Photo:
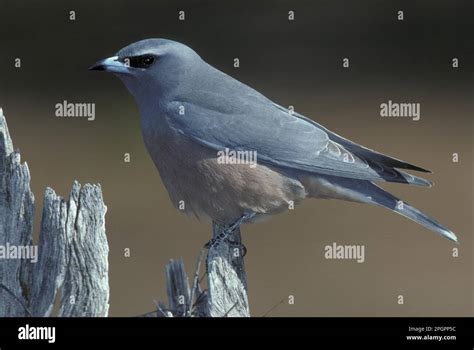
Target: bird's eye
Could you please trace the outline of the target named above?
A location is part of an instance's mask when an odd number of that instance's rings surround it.
[[[131,67],[145,69],[150,67],[155,61],[155,56],[151,55],[143,55],[139,56],[133,56],[124,58],[124,63]]]

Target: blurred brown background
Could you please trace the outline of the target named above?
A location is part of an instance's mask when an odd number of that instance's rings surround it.
[[[137,107],[120,82],[112,76],[87,72],[87,66],[134,41],[150,37],[163,37],[187,43],[211,64],[260,91],[279,104],[295,106],[297,111],[314,119],[338,133],[369,147],[435,171],[427,176],[437,184],[431,189],[394,185],[383,186],[454,230],[460,239],[459,258],[452,258],[453,244],[402,217],[379,208],[335,201],[307,201],[294,211],[275,217],[262,224],[243,227],[244,242],[249,250],[246,259],[252,315],[259,316],[290,294],[295,297],[295,305],[282,304],[269,315],[278,316],[468,316],[473,314],[472,137],[473,133],[472,40],[468,38],[471,4],[456,1],[441,3],[429,1],[392,2],[306,1],[100,1],[26,1],[0,0],[0,100],[15,144],[30,167],[33,190],[37,198],[37,232],[44,188],[50,186],[66,197],[73,181],[101,183],[108,208],[107,231],[110,249],[111,316],[131,316],[153,310],[153,300],[165,300],[164,267],[169,258],[183,257],[190,274],[200,248],[210,237],[210,226],[184,217],[172,208],[158,175],[142,144]],[[63,101],[96,103],[96,121],[54,117],[54,105]],[[366,262],[324,260],[325,244],[365,244]],[[416,122],[406,118],[380,118],[379,105],[388,101],[421,103],[421,120]],[[179,9],[186,11],[186,21],[180,23],[177,18]],[[350,58],[350,69],[342,69],[342,57]],[[295,22],[287,21],[288,10],[295,10]],[[452,57],[459,58],[460,68],[451,68]],[[122,162],[124,153],[132,153],[130,164]],[[404,10],[405,20],[399,23],[396,11]],[[21,70],[14,67],[14,58],[22,58]],[[241,59],[239,70],[232,67],[234,57]],[[69,10],[76,10],[76,21],[69,21]],[[453,152],[459,153],[460,163],[451,162]],[[397,305],[397,295],[404,295],[405,305]],[[131,248],[131,258],[124,257],[124,248]]]

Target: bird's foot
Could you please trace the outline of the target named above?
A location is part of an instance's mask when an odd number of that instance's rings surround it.
[[[239,249],[239,253],[241,257],[245,257],[247,253],[247,249],[245,245],[241,243],[228,240],[229,245],[234,246],[234,247]],[[222,241],[222,239],[218,238],[213,238],[204,245],[205,249],[209,249],[212,247],[218,246]]]
[[[243,214],[240,218],[230,225],[222,230],[220,234],[213,238],[205,244],[205,248],[210,249],[210,248],[218,245],[226,239],[232,245],[239,246],[242,252],[242,256],[246,256],[247,250],[243,244],[236,242],[231,241],[227,239],[235,232],[235,231],[239,229],[242,224],[247,222],[253,219],[257,215],[253,212]]]
[[[227,236],[232,233],[236,230],[240,228],[241,225],[253,219],[256,215],[254,212],[248,212],[244,214],[237,220],[227,228],[224,232],[224,233],[227,232]]]

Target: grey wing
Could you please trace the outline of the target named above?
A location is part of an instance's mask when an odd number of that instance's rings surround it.
[[[372,161],[378,163],[387,167],[405,169],[423,172],[431,173],[431,171],[406,162],[375,151],[362,146],[351,141],[329,130],[320,124],[298,113],[294,112],[295,116],[311,123],[327,133],[330,139],[342,145],[342,146],[366,160]],[[279,105],[275,104],[275,106],[283,111],[288,112],[288,109]]]
[[[257,151],[257,161],[276,166],[314,173],[374,181],[385,181],[416,184],[427,186],[431,185],[428,181],[377,163],[372,164],[337,142],[331,140],[329,135],[326,131],[307,121],[283,110],[268,100],[251,99],[244,101],[240,104],[230,103],[222,110],[210,109],[188,102],[174,102],[171,110],[177,111],[179,106],[184,106],[187,113],[183,115],[176,113],[171,113],[172,117],[168,118],[170,124],[175,130],[199,143],[218,151],[227,148],[235,150]]]

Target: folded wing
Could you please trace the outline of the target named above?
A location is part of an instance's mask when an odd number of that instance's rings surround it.
[[[170,126],[180,133],[201,144],[219,151],[225,149],[257,151],[257,162],[308,172],[363,180],[396,182],[427,186],[432,184],[428,181],[394,168],[401,168],[424,171],[426,170],[370,150],[358,145],[335,134],[309,119],[297,114],[291,113],[260,95],[251,93],[239,99],[226,100],[224,96],[207,96],[207,100],[216,100],[220,97],[225,100],[219,102],[220,108],[207,108],[189,101],[175,101],[168,106],[172,117],[168,118]],[[183,114],[177,113],[179,106],[183,106],[187,112]]]

